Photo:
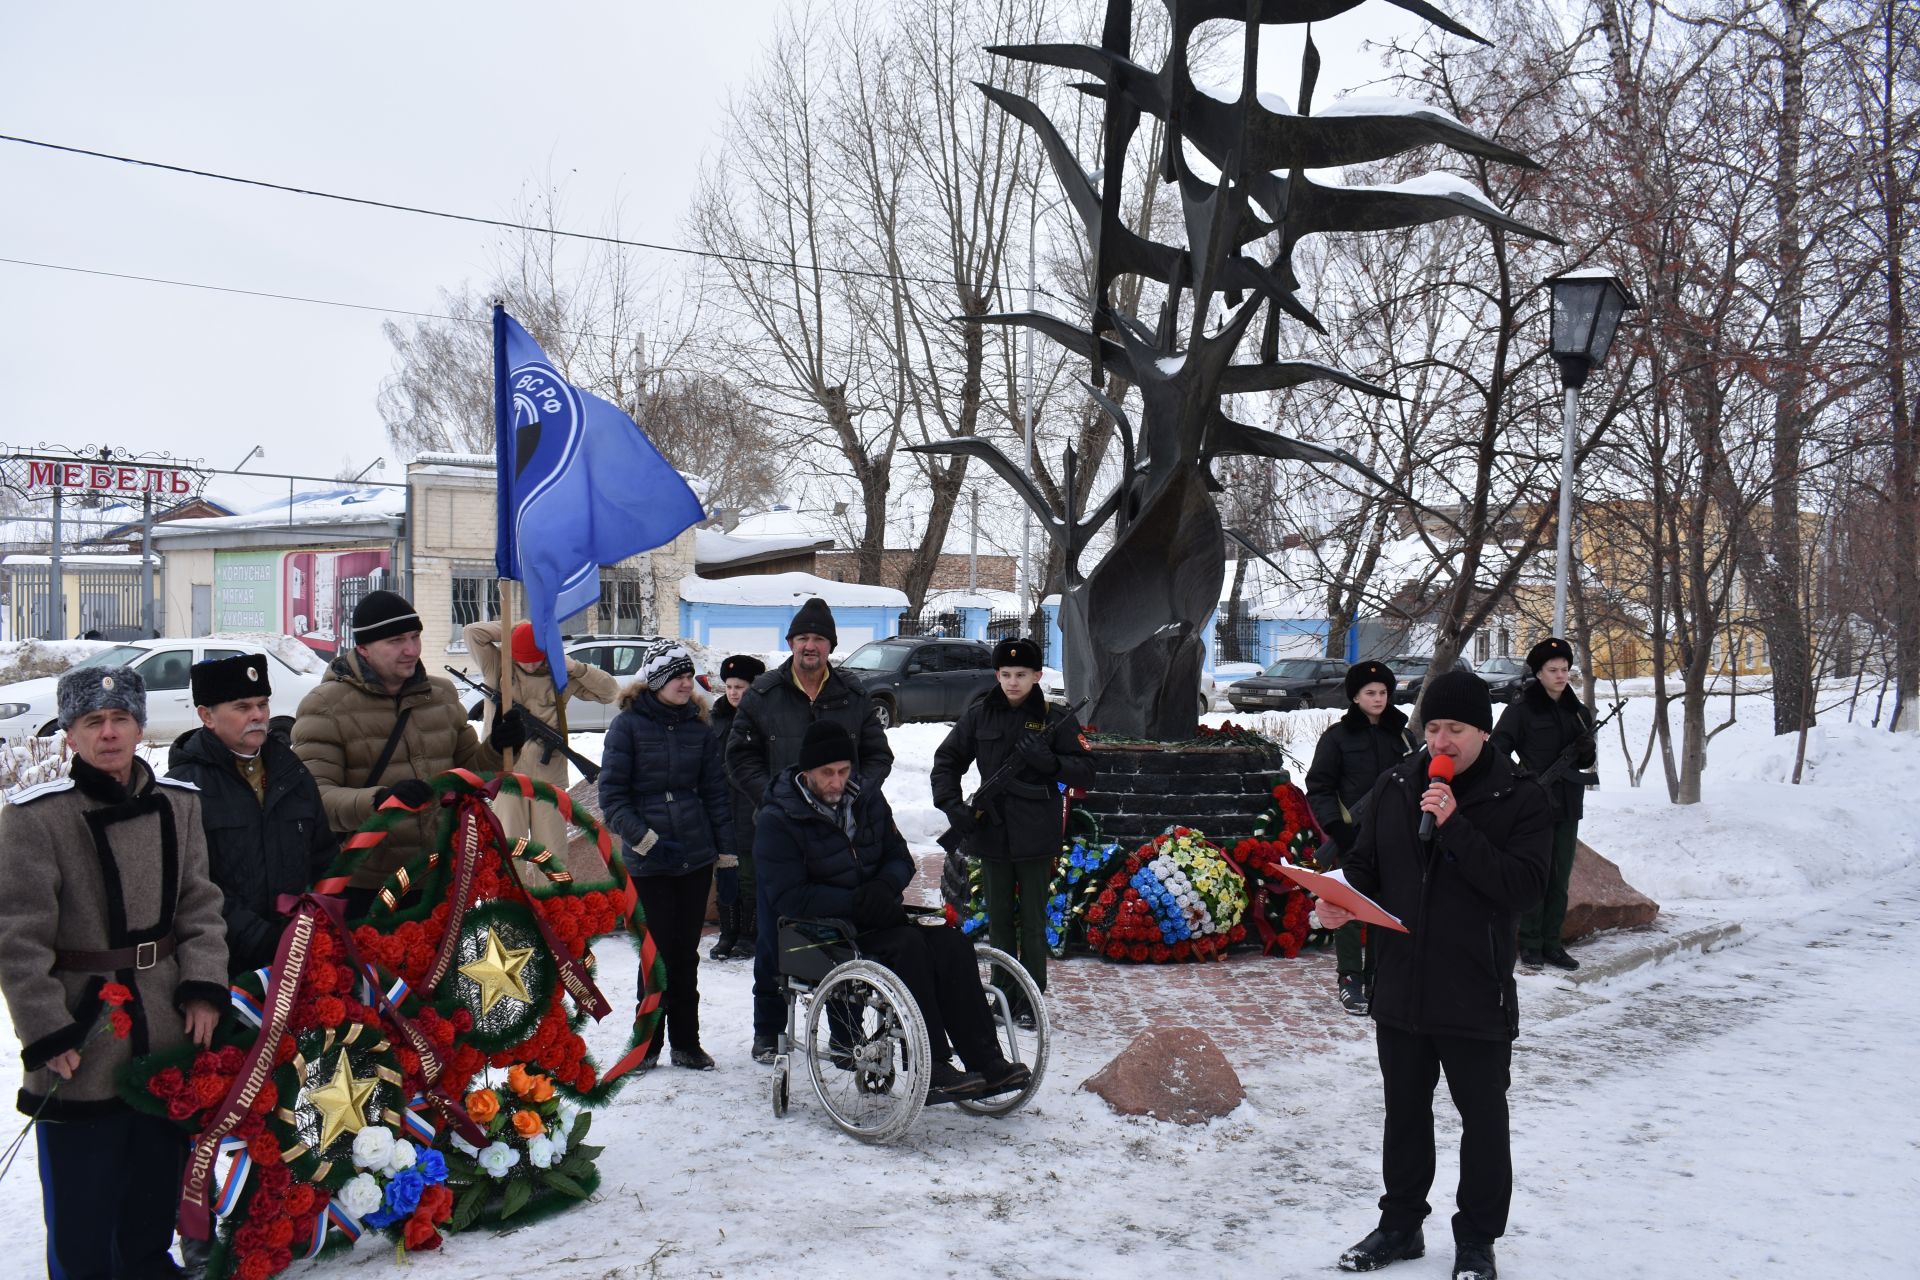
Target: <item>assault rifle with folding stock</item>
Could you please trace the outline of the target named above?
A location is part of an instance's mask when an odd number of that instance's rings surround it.
[[[978,821],[988,804],[1007,788],[1022,765],[1022,758],[1016,749],[996,772],[986,779],[966,803]],[[1082,698],[1058,716],[1049,717],[1041,729],[1034,732],[1044,740],[1061,724],[1075,716],[1090,699]],[[939,845],[950,855],[957,854],[964,838],[950,827],[938,839]]]
[[[537,743],[541,751],[540,763],[549,763],[556,752],[562,754],[578,768],[587,782],[596,782],[601,772],[601,765],[570,749],[565,737],[556,729],[532,715],[520,711],[519,720],[526,730],[530,743]],[[463,670],[448,668],[448,674],[472,690],[483,695],[492,701],[497,715],[502,713],[500,696],[497,690]]]
[[[1563,749],[1560,754],[1536,779],[1544,787],[1550,787],[1559,781],[1573,766],[1583,744],[1579,739]],[[1597,740],[1598,733],[1626,706],[1624,699],[1615,702],[1604,718],[1596,722],[1590,731],[1581,737]],[[1579,775],[1577,779],[1583,786],[1597,784],[1597,775],[1589,772]]]

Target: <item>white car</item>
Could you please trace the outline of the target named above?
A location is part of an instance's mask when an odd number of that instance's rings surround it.
[[[104,649],[75,664],[75,668],[126,666],[140,672],[147,689],[146,740],[167,743],[200,724],[190,691],[190,666],[201,661],[234,657],[260,650],[217,637],[136,640]],[[57,731],[57,677],[43,677],[0,686],[0,736],[49,736]],[[270,707],[274,719],[290,722],[300,702],[320,681],[320,675],[296,671],[277,655],[266,655],[272,692]]]

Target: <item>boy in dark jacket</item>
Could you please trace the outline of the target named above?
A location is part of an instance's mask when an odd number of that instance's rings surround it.
[[[926,1023],[931,1057],[929,1100],[943,1101],[1016,1091],[1030,1080],[1029,1067],[1005,1060],[983,997],[973,948],[957,928],[910,924],[902,896],[914,873],[914,862],[881,794],[852,780],[853,738],[841,725],[825,720],[807,729],[797,762],[776,778],[758,818],[755,847],[762,890],[773,912],[762,935],[772,934],[778,917],[839,918],[854,924],[861,955],[895,972],[913,995]],[[951,1054],[957,1052],[969,1070],[956,1069]]]
[[[1385,664],[1371,660],[1349,667],[1344,686],[1351,705],[1345,715],[1322,733],[1304,783],[1310,809],[1343,858],[1358,836],[1358,820],[1353,816],[1381,774],[1417,749],[1405,714],[1391,704],[1397,678]],[[1337,996],[1348,1013],[1365,1016],[1374,969],[1371,952],[1362,944],[1362,923],[1352,921],[1335,931]]]
[[[1580,966],[1564,947],[1562,936],[1568,901],[1568,886],[1578,840],[1578,825],[1583,813],[1584,792],[1597,761],[1593,714],[1570,689],[1573,647],[1563,638],[1551,637],[1531,648],[1525,661],[1535,677],[1506,708],[1492,734],[1492,749],[1504,756],[1512,756],[1531,774],[1542,775],[1570,746],[1575,749],[1574,768],[1547,788],[1554,816],[1550,873],[1542,901],[1520,917],[1519,933],[1521,964],[1536,969],[1544,963],[1570,971]]]
[[[1001,640],[992,653],[998,683],[974,699],[937,750],[931,772],[932,797],[983,869],[990,945],[1017,956],[1042,992],[1046,989],[1046,903],[1057,858],[1061,850],[1066,810],[1063,788],[1088,789],[1094,780],[1091,758],[1082,740],[1077,718],[1068,713],[1051,725],[1046,699],[1038,686],[1042,661],[1038,645],[1028,638]],[[1005,788],[977,812],[963,798],[962,777],[976,763],[982,783],[1017,758],[1019,767]],[[1030,1011],[1019,1010],[1023,1022],[1032,1018]]]
[[[1410,932],[1378,931],[1378,970],[1372,1006],[1386,1105],[1380,1226],[1338,1260],[1342,1270],[1368,1271],[1425,1253],[1422,1228],[1435,1164],[1432,1098],[1442,1070],[1462,1122],[1461,1167],[1454,1220],[1455,1280],[1493,1280],[1495,1240],[1505,1232],[1512,1185],[1507,1101],[1512,1041],[1518,1030],[1514,969],[1518,915],[1538,901],[1546,880],[1551,821],[1545,794],[1529,775],[1487,746],[1493,721],[1486,683],[1470,672],[1451,671],[1429,680],[1421,703],[1427,751],[1391,768],[1380,778],[1344,868],[1348,882],[1402,920]],[[1455,769],[1451,783],[1430,779],[1429,761],[1450,756]],[[1337,927],[1351,917],[1324,900],[1318,907],[1323,921]],[[1431,837],[1422,839],[1423,814],[1432,817]]]
[[[716,907],[721,932],[708,957],[718,960],[753,956],[757,939],[754,864],[752,854],[754,815],[758,800],[729,779],[734,832],[732,849],[722,851],[716,865]],[[710,712],[711,726],[724,751],[741,700],[755,680],[766,673],[765,663],[747,654],[727,657],[720,666],[721,694],[714,699]]]
[[[313,778],[292,750],[268,732],[271,693],[267,660],[260,654],[195,663],[190,672],[191,692],[202,726],[176,739],[169,756],[169,777],[191,783],[199,789],[212,880],[222,891],[229,962],[236,973],[271,964],[285,923],[273,906],[281,895],[302,893],[322,876],[339,851]]]

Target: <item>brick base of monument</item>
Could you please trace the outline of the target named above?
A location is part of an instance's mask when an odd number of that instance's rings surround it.
[[[1103,838],[1134,848],[1173,826],[1187,826],[1204,833],[1210,841],[1227,849],[1252,834],[1254,820],[1272,805],[1271,784],[1284,767],[1279,747],[1256,748],[1243,745],[1169,745],[1137,743],[1100,743],[1091,743],[1096,783],[1081,805],[1097,818]]]

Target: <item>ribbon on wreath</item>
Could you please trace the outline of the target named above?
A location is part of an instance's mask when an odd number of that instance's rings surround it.
[[[269,1086],[278,1046],[293,1011],[315,935],[328,917],[320,899],[304,894],[290,923],[282,933],[261,1005],[261,1029],[230,1089],[191,1148],[184,1173],[178,1216],[179,1231],[187,1238],[206,1240],[211,1236],[212,1214],[209,1191],[213,1168],[225,1141],[247,1117],[261,1090]]]
[[[501,774],[485,781],[467,770],[452,770],[452,774],[476,788],[455,799],[453,879],[447,898],[449,915],[437,954],[422,986],[436,991],[456,958],[463,918],[470,902],[483,855],[490,848],[500,860],[502,873],[518,880],[507,851],[504,831],[488,802],[496,797],[507,778],[528,782],[519,774]],[[611,1005],[592,979],[582,961],[553,929],[539,900],[527,895],[528,906],[554,963],[561,982],[577,1006],[598,1020],[611,1013]]]

